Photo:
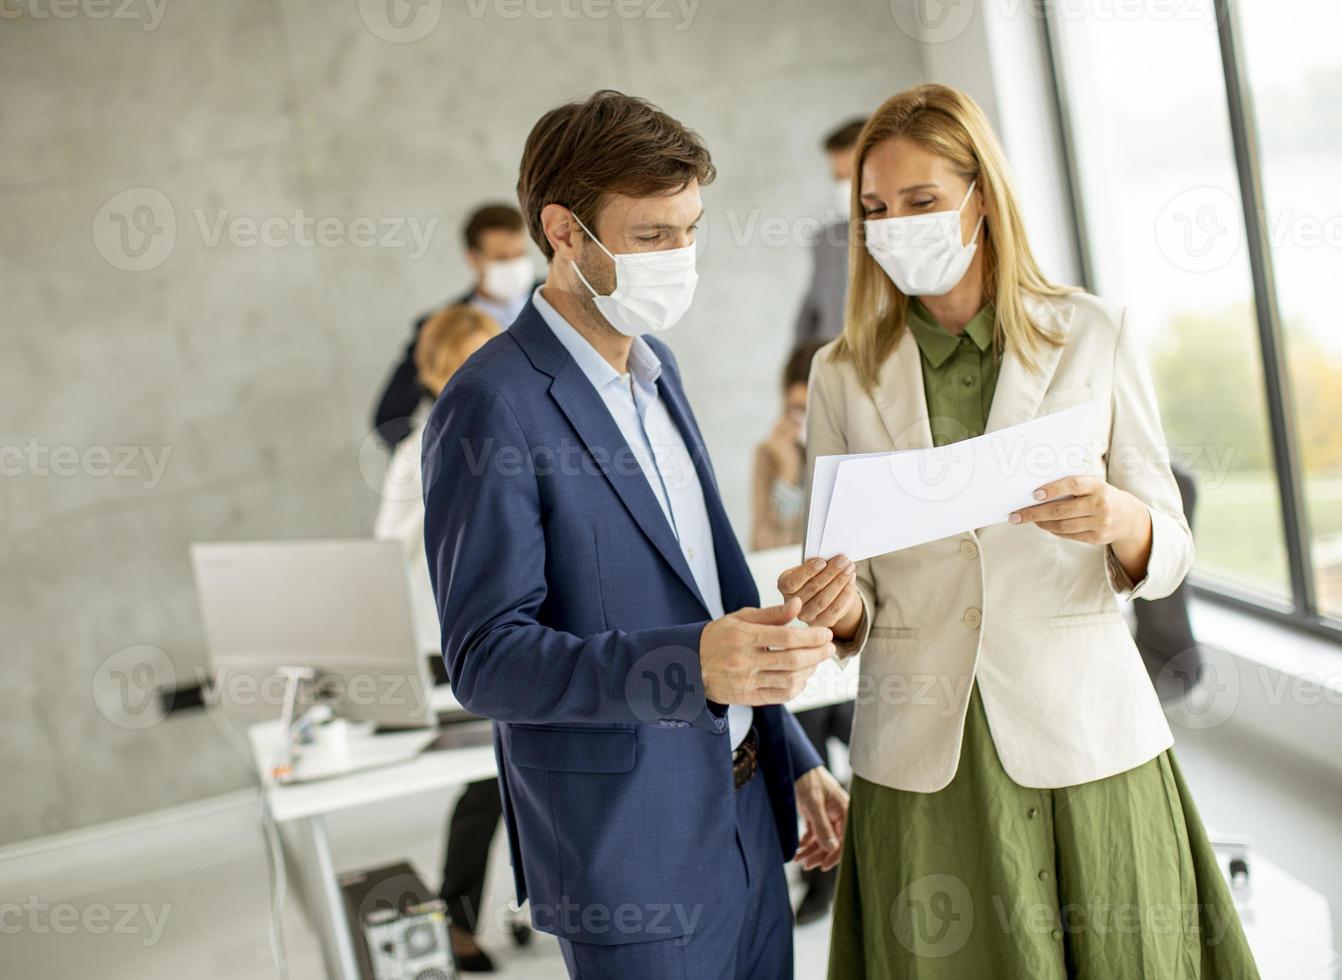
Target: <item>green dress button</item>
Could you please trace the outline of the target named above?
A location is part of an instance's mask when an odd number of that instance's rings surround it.
[[[1060,941],[1063,937],[1061,930],[1056,929],[1052,931],[1051,936],[1054,941]]]
[[[1032,820],[1036,818],[1038,814],[1038,809],[1032,807],[1027,810],[1027,818]]]
[[[1049,872],[1041,870],[1038,874],[1038,878],[1041,882],[1043,881],[1047,881],[1049,877]]]

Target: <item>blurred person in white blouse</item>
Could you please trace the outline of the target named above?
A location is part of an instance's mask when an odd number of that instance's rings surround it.
[[[430,582],[424,547],[424,511],[421,472],[421,444],[424,424],[433,401],[468,358],[502,329],[494,318],[473,306],[462,304],[448,308],[430,318],[420,331],[413,354],[418,381],[428,394],[410,418],[411,431],[396,447],[389,462],[373,536],[403,543],[418,642],[425,652],[440,650],[438,614]],[[478,925],[490,843],[501,816],[501,802],[495,777],[469,784],[457,804],[450,821],[441,894],[451,918],[449,932],[457,965],[464,972],[493,972],[492,960],[476,943],[475,932]]]

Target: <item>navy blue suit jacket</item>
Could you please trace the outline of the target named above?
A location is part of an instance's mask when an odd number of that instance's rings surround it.
[[[742,870],[737,844],[731,756],[724,707],[706,702],[697,648],[710,614],[648,482],[599,395],[530,303],[511,327],[475,353],[444,390],[426,425],[423,458],[426,551],[442,624],[442,647],[455,695],[468,710],[493,720],[504,810],[519,898],[530,898],[536,928],[574,940],[611,944],[671,938],[692,931],[694,919],[741,892]],[[663,366],[658,389],[696,464],[712,527],[723,602],[727,610],[759,604],[757,590],[722,504],[712,469],[670,350],[648,337]],[[821,762],[790,713],[778,706],[755,709],[762,777],[771,797],[784,862],[797,845],[794,779]]]

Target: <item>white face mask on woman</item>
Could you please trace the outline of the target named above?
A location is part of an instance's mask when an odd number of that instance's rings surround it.
[[[910,296],[940,296],[949,292],[963,278],[977,249],[977,239],[984,220],[982,214],[967,245],[961,242],[961,213],[974,189],[976,181],[971,184],[960,206],[953,210],[864,221],[867,251],[903,293]]]
[[[612,254],[574,214],[575,220],[593,242],[615,262],[616,287],[610,295],[597,294],[574,261],[573,267],[579,278],[592,294],[595,305],[612,327],[622,334],[632,337],[663,331],[674,325],[688,309],[694,296],[698,276],[695,268],[696,250],[693,244],[682,248],[636,253]]]

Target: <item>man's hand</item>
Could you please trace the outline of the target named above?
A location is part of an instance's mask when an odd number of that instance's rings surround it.
[[[1135,496],[1095,477],[1077,475],[1039,487],[1034,496],[1044,502],[1013,513],[1008,517],[1011,524],[1031,522],[1059,537],[1100,545],[1108,545],[1133,582],[1140,581],[1145,575],[1152,544],[1152,524],[1149,510]]]
[[[835,653],[831,630],[823,627],[791,627],[801,604],[795,600],[765,609],[743,608],[710,623],[704,628],[700,643],[701,668],[706,698],[717,703],[755,706],[782,704],[798,695],[818,664]]]
[[[798,600],[801,604],[800,618],[809,625],[830,627],[839,640],[850,640],[856,633],[862,617],[862,604],[856,588],[856,566],[843,555],[837,555],[827,562],[819,558],[811,559],[782,573],[777,584],[780,592],[786,600]]]
[[[849,804],[848,794],[824,767],[816,767],[803,774],[795,783],[797,806],[807,826],[794,859],[806,869],[820,868],[828,872],[837,865],[840,857]]]

